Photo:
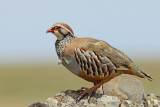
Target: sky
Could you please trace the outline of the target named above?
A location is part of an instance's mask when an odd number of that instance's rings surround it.
[[[123,51],[129,56],[134,59],[155,59],[160,58],[160,5],[159,7],[160,1],[158,0],[106,0],[69,0],[5,0],[0,2],[0,63],[14,63],[18,61],[48,61],[48,60],[55,61],[57,60],[55,49],[55,45],[56,37],[51,34],[46,34],[46,30],[50,28],[54,23],[59,22],[64,22],[71,26],[74,32],[75,36],[80,37],[90,37],[106,41],[114,47]]]

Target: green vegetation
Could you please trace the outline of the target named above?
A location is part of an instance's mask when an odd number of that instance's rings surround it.
[[[0,106],[3,107],[26,107],[35,102],[39,101],[43,102],[47,99],[46,98],[54,96],[54,95],[60,91],[70,89],[79,89],[83,86],[88,87],[94,86],[90,83],[74,75],[67,70],[62,65],[58,66],[59,65],[54,63],[50,63],[48,64],[36,64],[9,66],[1,66],[0,69],[0,102],[1,100]],[[145,79],[141,79],[143,82],[147,93],[154,93],[158,95],[160,95],[160,82],[159,84],[160,78],[159,79],[160,73],[159,69],[160,61],[154,61],[150,62],[138,62],[137,65],[144,70],[144,71],[152,76],[154,80],[151,82]]]

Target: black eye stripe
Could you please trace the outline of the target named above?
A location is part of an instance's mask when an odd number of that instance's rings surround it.
[[[60,26],[56,26],[51,30],[60,30],[62,28]]]

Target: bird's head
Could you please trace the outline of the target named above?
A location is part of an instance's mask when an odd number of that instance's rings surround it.
[[[71,34],[73,37],[74,34],[70,26],[64,23],[58,23],[54,24],[51,28],[46,31],[46,33],[53,33],[57,38],[59,40],[63,39],[63,38],[69,34]]]

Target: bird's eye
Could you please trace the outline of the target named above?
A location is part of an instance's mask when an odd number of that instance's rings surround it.
[[[60,30],[62,28],[60,26],[56,26],[55,25],[54,30]]]

